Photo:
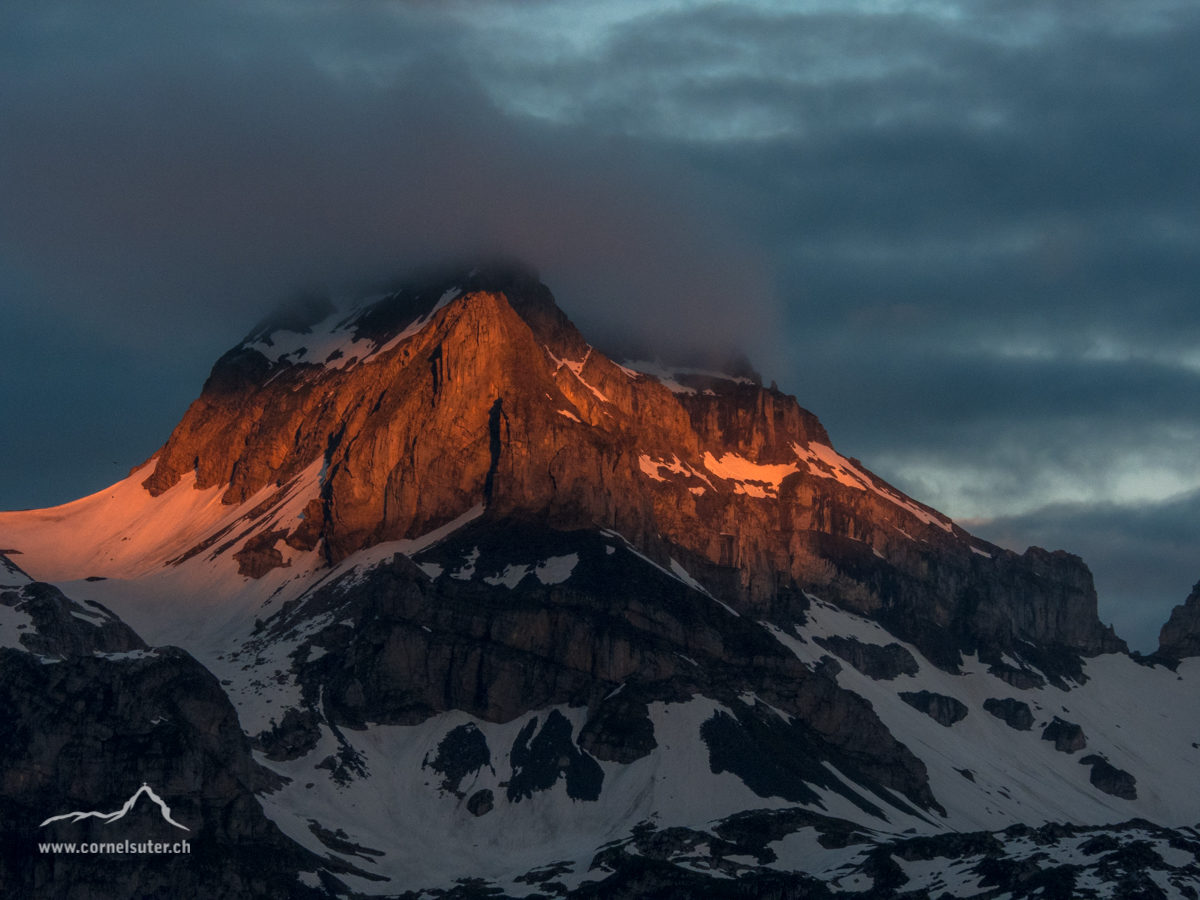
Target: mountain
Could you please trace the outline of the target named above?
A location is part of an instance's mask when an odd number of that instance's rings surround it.
[[[585,341],[532,270],[496,265],[416,277],[342,309],[312,301],[264,321],[216,363],[201,393],[159,452],[112,488],[56,509],[0,514],[3,651],[31,672],[98,666],[116,644],[197,668],[195,690],[224,696],[195,723],[238,721],[210,767],[157,789],[172,809],[188,809],[208,781],[235,778],[244,830],[214,834],[212,846],[272,847],[282,861],[269,875],[270,890],[397,896],[429,889],[451,896],[822,896],[832,889],[870,896],[1061,896],[1105,886],[1136,896],[1197,896],[1195,810],[1200,807],[1194,597],[1171,618],[1159,655],[1138,660],[1100,619],[1090,572],[1077,556],[1033,548],[1019,555],[982,541],[836,451],[818,418],[747,370],[725,372],[611,358]],[[28,615],[40,636],[55,634],[38,602],[94,627],[68,647],[19,630]],[[116,808],[132,791],[102,781],[82,798],[63,788],[60,810]],[[5,699],[31,736],[53,726],[21,706],[47,686],[27,679]],[[78,739],[72,731],[51,749],[30,738],[20,752],[69,768]],[[116,740],[139,725],[88,711]],[[46,788],[15,785],[4,796],[30,807]],[[208,896],[257,896],[235,877]],[[116,683],[103,665],[70,683]],[[111,689],[140,697],[142,673]]]
[[[1174,608],[1168,621],[1160,631],[1160,646],[1156,655],[1165,659],[1175,661],[1190,657],[1200,656],[1200,582],[1193,589],[1183,604]]]

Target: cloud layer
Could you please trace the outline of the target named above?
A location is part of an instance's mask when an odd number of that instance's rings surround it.
[[[1185,574],[1197,537],[1185,524],[1200,477],[1196,382],[1200,368],[1200,121],[1193,98],[1200,94],[1200,10],[1185,2],[745,2],[498,2],[116,2],[100,8],[72,2],[6,3],[0,16],[0,293],[0,422],[0,506],[44,505],[99,488],[161,443],[217,356],[281,298],[301,290],[344,291],[420,262],[497,252],[529,259],[583,328],[605,340],[740,348],[826,422],[839,446],[923,500],[1006,540],[1062,546],[1092,561],[1103,600],[1140,646],[1200,573]]]

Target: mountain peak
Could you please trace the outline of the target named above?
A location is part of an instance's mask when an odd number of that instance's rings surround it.
[[[565,351],[586,347],[586,343],[560,308],[533,268],[513,261],[493,261],[475,265],[445,266],[423,270],[358,295],[340,306],[324,295],[302,294],[281,305],[256,325],[232,354],[252,347],[274,362],[329,364],[328,354],[342,352],[335,359],[366,359],[393,340],[428,322],[434,312],[455,298],[478,293],[503,294],[540,339],[552,347]]]
[[[859,614],[877,618],[949,670],[957,670],[961,651],[980,652],[1000,666],[1002,654],[1033,660],[1023,641],[1049,648],[1037,661],[1053,680],[1083,677],[1077,656],[1122,649],[1124,645],[1099,624],[1091,575],[1080,560],[1064,554],[1014,554],[979,540],[836,451],[817,417],[753,375],[653,364],[619,365],[587,343],[531,270],[499,265],[421,275],[312,324],[320,306],[272,330],[260,328],[217,363],[205,388],[161,451],[143,485],[157,497],[194,472],[195,489],[221,488],[224,505],[250,504],[243,533],[224,536],[242,574],[256,579],[299,554],[318,552],[328,565],[385,541],[416,539],[483,506],[487,518],[537,521],[558,529],[611,528],[661,565],[678,560],[715,596],[756,616],[802,615],[810,593],[819,593]],[[944,574],[931,591],[925,574],[933,564]]]

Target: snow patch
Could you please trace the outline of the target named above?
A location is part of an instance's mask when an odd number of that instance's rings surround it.
[[[686,584],[694,589],[703,593],[707,593],[703,586],[691,576],[682,565],[673,558],[670,559],[670,569],[675,576]]]
[[[534,573],[539,580],[546,585],[562,583],[568,579],[579,561],[578,553],[572,553],[566,556],[552,557],[538,564]]]
[[[719,371],[684,367],[669,367],[659,361],[635,361],[625,360],[621,367],[628,373],[632,372],[652,376],[674,393],[692,395],[697,393],[696,389],[682,384],[677,380],[677,376],[686,375],[695,375],[719,379],[739,384],[755,384],[751,378],[732,376]]]
[[[720,478],[735,482],[735,491],[759,498],[775,497],[782,482],[787,476],[799,471],[798,466],[789,464],[775,465],[754,463],[736,454],[726,453],[719,460],[710,452],[706,451],[704,457],[704,465],[713,474]]]
[[[26,573],[13,563],[6,556],[0,555],[0,589],[19,588],[34,582]]]
[[[653,462],[651,458],[647,455],[641,455],[639,458],[639,466],[642,472],[652,479],[663,483],[665,480],[659,473],[659,465]]]
[[[947,519],[924,509],[890,489],[829,446],[815,442],[809,442],[805,445],[793,442],[792,447],[798,458],[807,464],[810,474],[823,478],[831,478],[852,489],[870,491],[905,510],[924,523],[938,527],[952,534],[952,523]]]
[[[302,332],[278,329],[243,345],[247,349],[257,350],[275,364],[313,364],[327,369],[338,370],[368,361],[387,352],[424,329],[437,313],[461,294],[461,288],[455,287],[444,292],[429,312],[419,317],[381,346],[369,339],[361,339],[356,336],[358,322],[369,307],[389,295],[379,294],[362,299],[347,310],[334,310],[325,319]]]
[[[648,455],[642,454],[639,458],[639,467],[642,472],[654,480],[662,482],[666,480],[663,476],[661,470],[666,469],[669,473],[689,478],[696,478],[702,481],[711,488],[712,484],[706,476],[679,460],[678,456],[672,455],[670,461],[654,459]],[[693,493],[698,490],[703,493],[704,488],[689,488]]]
[[[501,574],[494,576],[486,577],[483,579],[486,583],[494,586],[502,584],[510,589],[515,588],[529,572],[529,566],[509,564]]]
[[[506,566],[503,572],[483,579],[489,585],[503,585],[511,589],[516,588],[527,575],[534,574],[542,584],[548,585],[562,583],[570,577],[579,560],[577,552],[564,556],[554,557],[541,561],[534,566],[510,564]]]

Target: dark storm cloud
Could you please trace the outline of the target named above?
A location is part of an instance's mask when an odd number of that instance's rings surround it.
[[[659,171],[666,165],[621,138],[505,118],[466,73],[456,39],[461,28],[420,8],[370,4],[322,4],[158,7],[126,3],[96,13],[70,6],[59,18],[38,8],[9,14],[11,91],[0,102],[6,137],[0,145],[1,186],[7,198],[0,224],[2,258],[66,315],[98,307],[100,325],[115,311],[119,327],[160,338],[155,316],[194,325],[210,310],[224,315],[266,302],[288,286],[331,285],[382,277],[424,260],[502,252],[529,258],[572,284],[600,284],[607,293],[587,299],[631,316],[681,294],[719,324],[730,292],[755,277],[750,251],[708,225]],[[703,333],[703,316],[676,323],[686,341]],[[83,41],[94,30],[109,37],[94,48]],[[739,331],[734,316],[723,326]]]
[[[161,441],[216,356],[282,296],[299,289],[340,288],[430,260],[496,251],[529,259],[587,332],[609,342],[666,335],[665,343],[738,345],[825,420],[839,446],[923,500],[963,519],[1010,517],[1011,535],[1038,534],[1045,544],[1135,561],[1174,502],[1200,486],[1196,377],[1200,369],[1200,113],[1200,12],[1193,3],[1062,2],[721,4],[331,3],[5,5],[0,21],[0,292],[11,346],[0,416],[42,417],[28,437],[3,436],[0,506],[34,501],[65,468],[99,488],[107,474],[89,469],[77,422],[131,422],[123,465],[139,460]],[[1096,567],[1102,596],[1132,597],[1115,568]],[[1076,504],[1045,515],[1046,531],[1021,517],[1052,502]],[[64,458],[39,470],[40,443],[59,441]],[[99,397],[87,370],[109,372],[112,386]],[[1098,515],[1127,552],[1096,539]]]

